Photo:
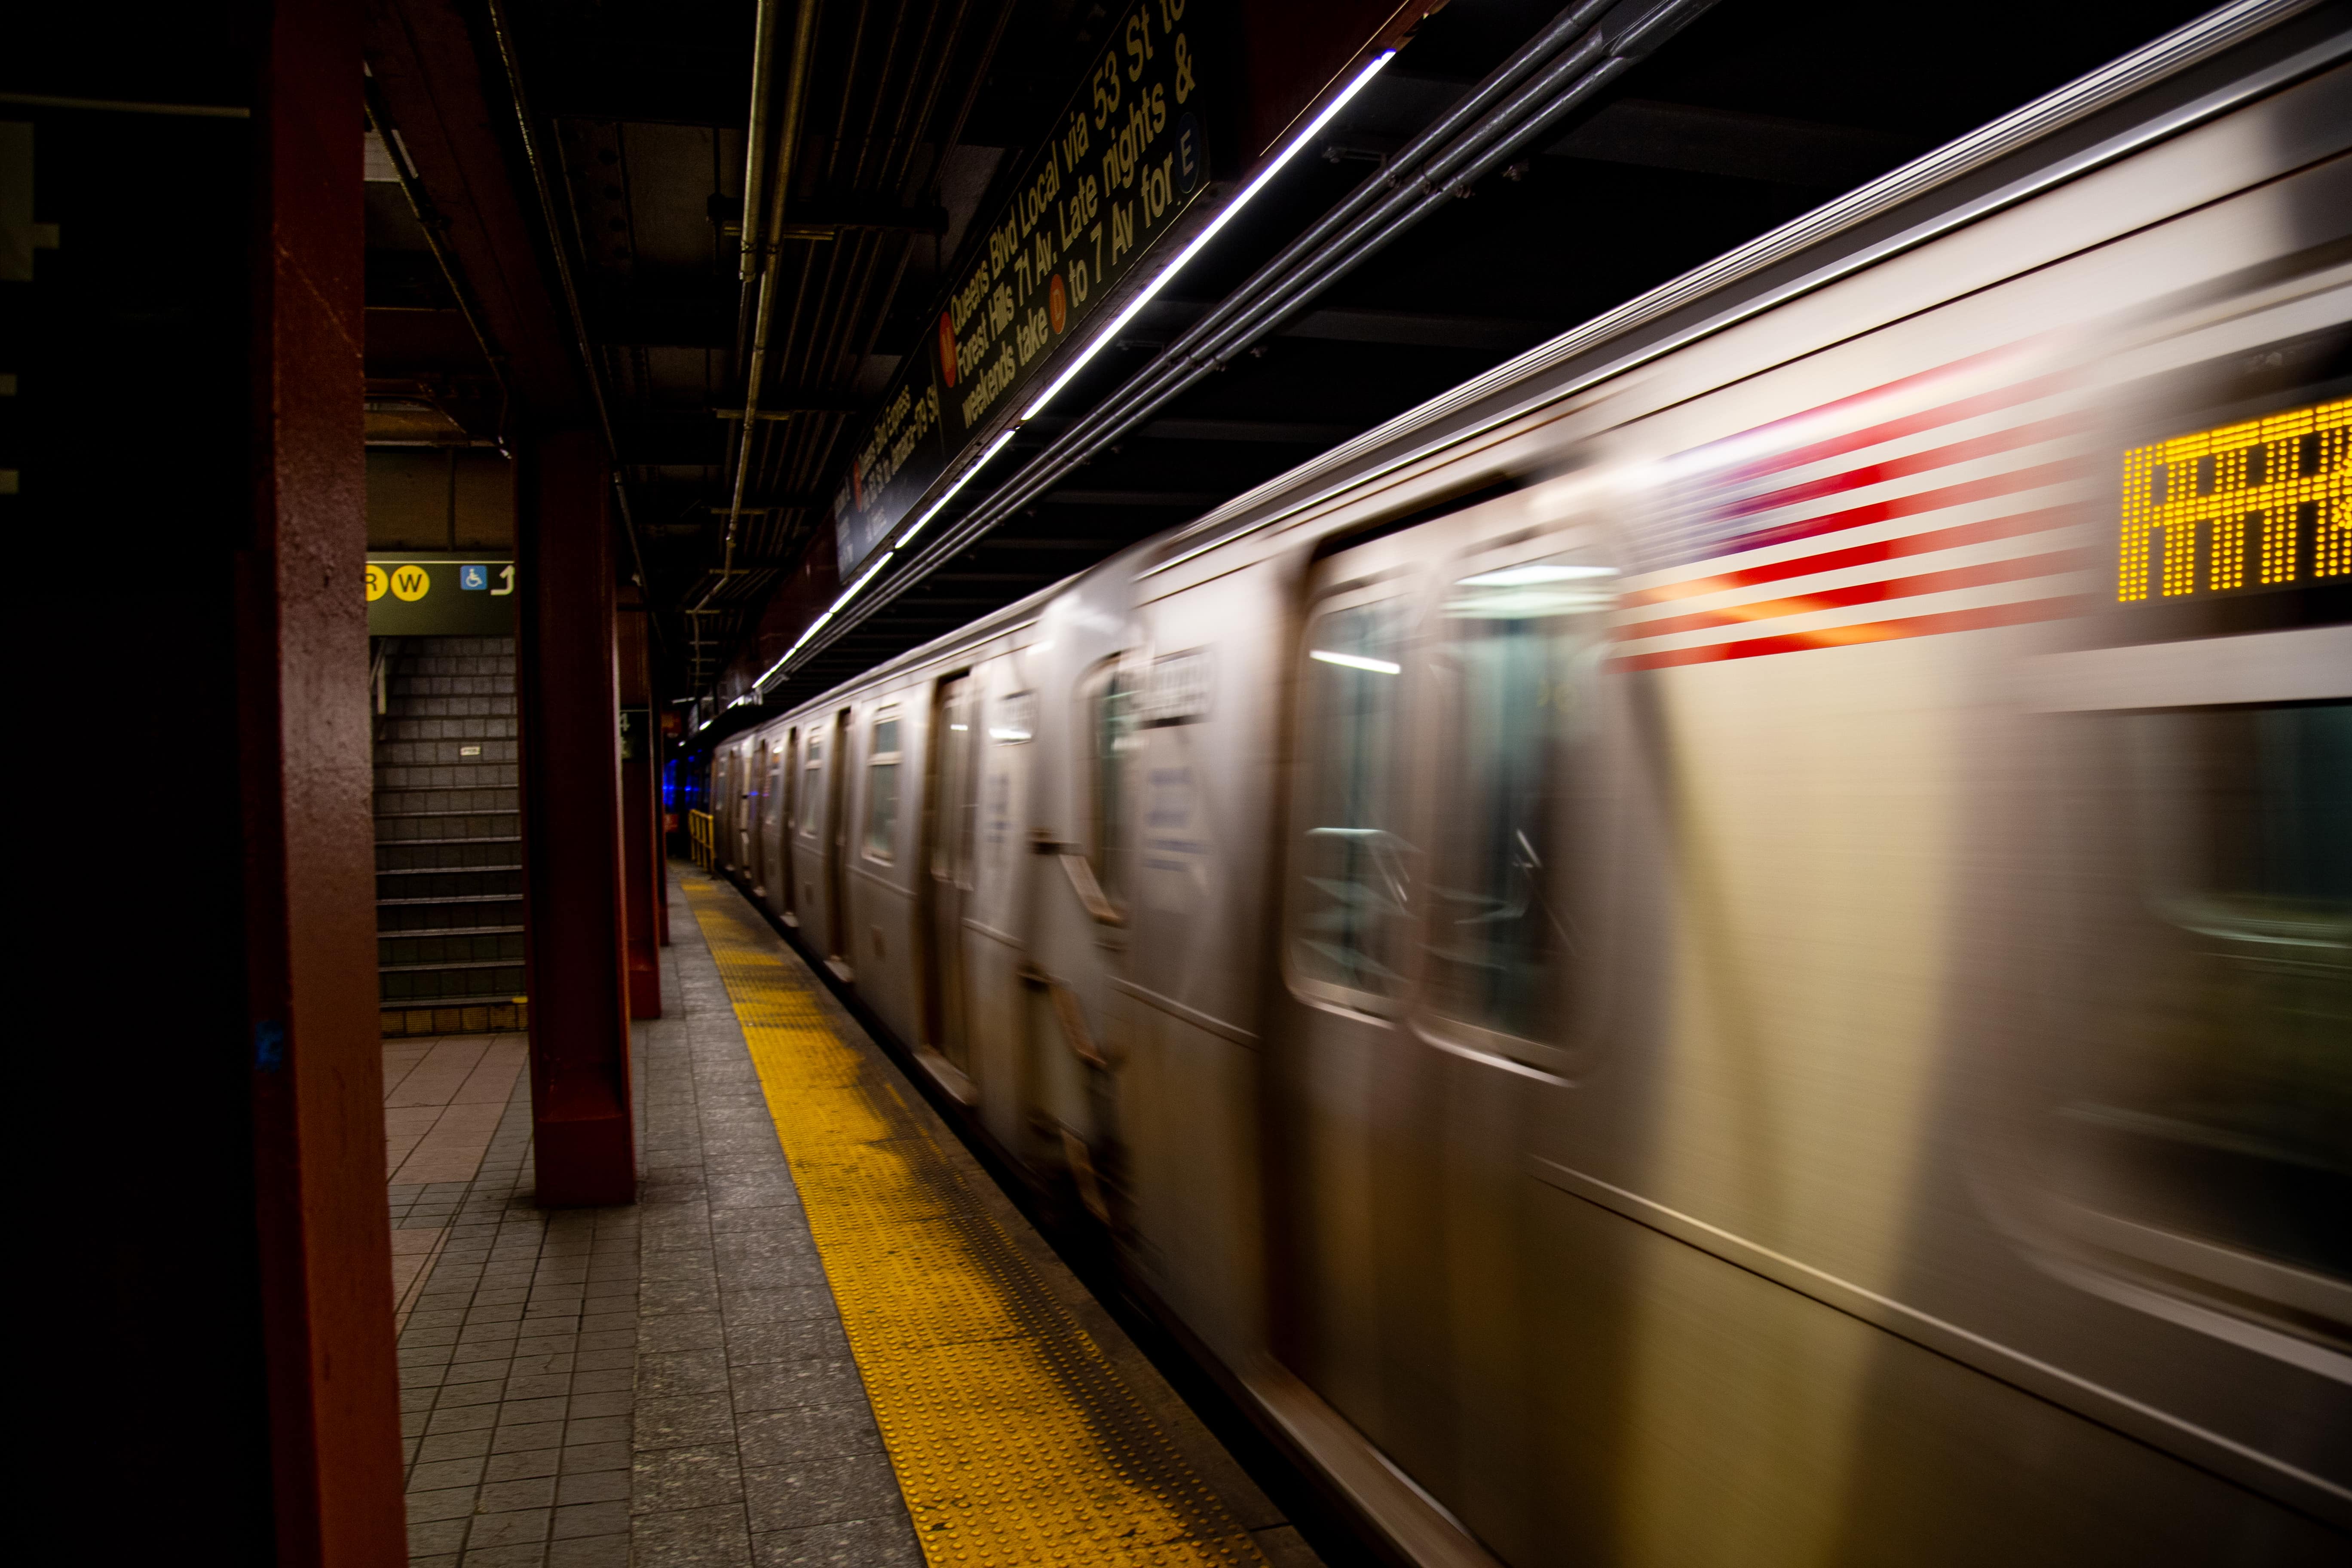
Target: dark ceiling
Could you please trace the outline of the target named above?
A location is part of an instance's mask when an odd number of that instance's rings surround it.
[[[730,442],[740,424],[751,310],[738,260],[755,9],[749,0],[447,1],[493,88],[513,68],[551,199],[531,214],[544,266],[565,260],[613,435],[669,695],[692,698],[764,668],[836,591],[827,499],[900,357],[921,342],[960,247],[997,207],[1091,61],[1114,7],[1072,0],[913,4],[820,0],[769,352],[736,510]],[[1113,442],[1009,521],[789,671],[771,699],[794,701],[1230,499],[1310,457],[2158,36],[2204,8],[2177,0],[2125,7],[2053,7],[1993,0],[1958,14],[1840,0],[1722,0],[1535,147],[1347,274],[1277,331]],[[958,500],[968,509],[1284,246],[1550,19],[1559,6],[1523,0],[1453,0],[1242,216]],[[500,435],[501,389],[400,184],[371,185],[368,286],[372,438],[492,442]],[[503,142],[511,166],[531,150],[510,130]]]

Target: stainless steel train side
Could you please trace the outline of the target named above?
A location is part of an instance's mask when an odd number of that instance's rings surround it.
[[[2242,6],[2239,52],[2184,59],[1951,181],[1720,288],[1511,368],[1259,492],[724,743],[712,766],[730,869],[887,1025],[1009,1157],[1097,1211],[1139,1284],[1239,1392],[1421,1562],[1547,1563],[2343,1562],[2352,1513],[2352,26],[2339,7]]]

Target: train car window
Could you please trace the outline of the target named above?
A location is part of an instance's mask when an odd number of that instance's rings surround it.
[[[1557,1047],[1564,1036],[1563,977],[1571,972],[1578,943],[1569,894],[1580,854],[1568,826],[1580,740],[1614,593],[1612,568],[1562,557],[1475,573],[1453,583],[1441,609],[1435,662],[1446,741],[1438,751],[1441,783],[1423,926],[1427,1005],[1438,1016],[1489,1033],[1506,1051],[1514,1041]]]
[[[821,789],[824,742],[821,733],[813,727],[805,742],[802,791],[802,830],[813,837],[820,836],[824,797]]]
[[[1088,856],[1105,897],[1114,908],[1125,908],[1127,878],[1125,839],[1129,763],[1139,744],[1134,685],[1119,658],[1100,665],[1086,687],[1092,827]]]
[[[1411,847],[1400,834],[1403,811],[1399,737],[1408,624],[1404,601],[1392,597],[1326,611],[1311,623],[1303,668],[1302,828],[1295,862],[1299,868],[1291,944],[1295,973],[1305,982],[1338,988],[1345,1001],[1391,999],[1402,991],[1401,932],[1412,901]]]
[[[884,861],[893,858],[898,806],[899,750],[900,721],[894,711],[887,711],[873,723],[868,760],[866,823],[863,848],[866,858]]]
[[[2083,719],[2104,787],[2081,794],[2069,838],[2081,859],[2076,885],[2095,888],[2090,928],[2116,960],[2084,979],[2072,1070],[2047,1093],[2065,1226],[2095,1248],[2236,1297],[2256,1296],[2294,1325],[2352,1340],[2352,702],[2100,713]]]
[[[936,738],[938,796],[928,808],[937,814],[929,871],[933,879],[971,891],[973,833],[977,805],[973,774],[976,747],[973,729],[979,707],[973,697],[971,676],[952,677],[943,683],[937,710],[943,732]]]
[[[788,731],[780,759],[782,776],[781,786],[784,792],[783,807],[783,826],[787,833],[797,829],[800,805],[794,755],[798,750],[799,735],[797,729]]]

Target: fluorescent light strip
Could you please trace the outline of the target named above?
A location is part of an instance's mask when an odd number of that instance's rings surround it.
[[[1317,139],[1326,126],[1397,52],[1390,48],[1372,58],[1301,132],[1291,140],[1265,168],[1213,218],[1199,235],[1140,289],[1136,296],[1025,410],[1023,421],[1035,417],[1140,311],[1301,150]]]
[[[1375,673],[1392,675],[1401,674],[1401,666],[1395,663],[1326,650],[1310,650],[1309,657],[1315,660],[1336,666]]]
[[[1000,434],[971,465],[922,514],[892,546],[894,550],[902,548],[945,507],[953,497],[1013,438],[1020,427],[1018,422]]]
[[[869,568],[838,595],[835,602],[806,628],[790,649],[753,683],[752,693],[762,693],[765,684],[799,653],[808,641],[860,592],[919,531],[930,521],[977,473],[1013,438],[1018,430],[1018,424],[1003,431],[909,528],[899,538],[875,557]]]
[[[1303,149],[1314,141],[1323,130],[1397,53],[1390,48],[1372,58],[1331,101],[1165,267],[1159,271],[1008,429],[1002,432],[982,453],[827,610],[811,624],[787,652],[753,683],[755,695],[877,574],[893,555],[930,522],[974,476],[1013,438],[1021,425],[1039,414],[1118,332]]]

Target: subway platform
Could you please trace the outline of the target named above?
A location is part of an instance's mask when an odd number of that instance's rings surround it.
[[[663,1018],[635,1027],[641,1200],[628,1209],[547,1211],[531,1205],[529,1078],[513,1036],[386,1040],[385,1105],[411,1563],[445,1568],[613,1568],[1069,1564],[1314,1564],[1314,1552],[803,963],[731,888],[682,865],[673,868]]]

